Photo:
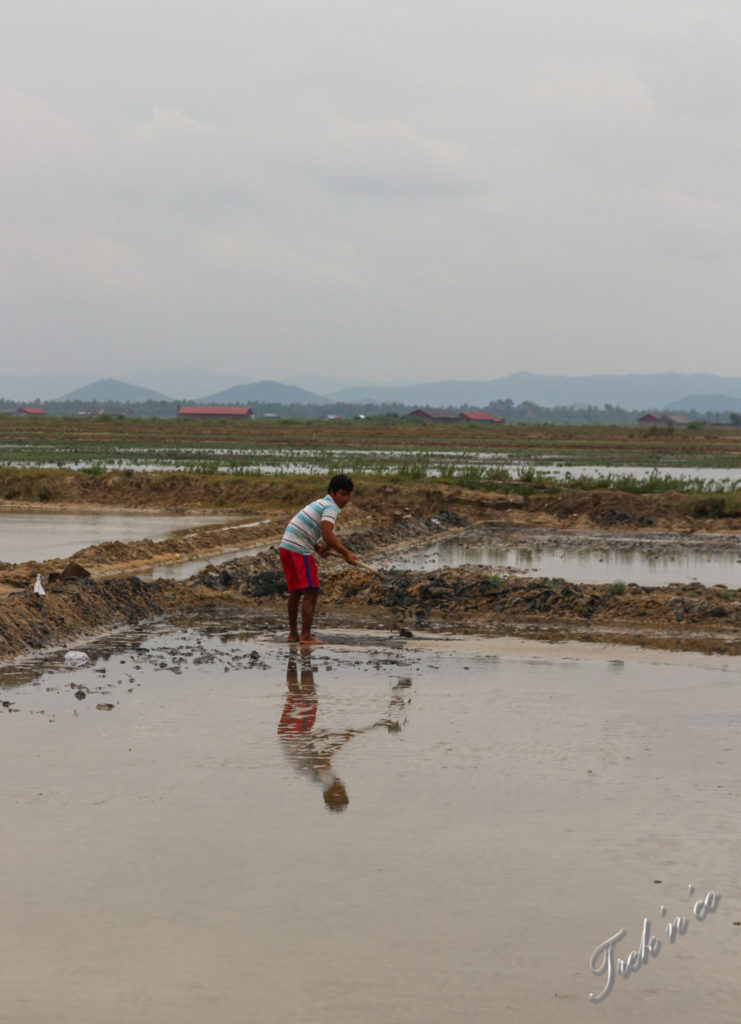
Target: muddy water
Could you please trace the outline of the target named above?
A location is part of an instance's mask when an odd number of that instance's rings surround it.
[[[60,657],[6,671],[0,711],[3,843],[0,1006],[7,1021],[43,1024],[265,1022],[424,1022],[692,1020],[737,1021],[741,894],[738,878],[739,674],[732,659],[646,662],[631,654],[520,644],[514,641],[393,640],[380,635],[334,634],[335,645],[302,658],[260,631],[216,622],[208,629],[133,635],[93,644],[86,668],[65,671]],[[638,947],[646,916],[661,950],[595,1008],[587,997],[604,986],[587,968],[595,947],[625,927],[618,956]],[[701,922],[692,917],[691,882],[701,897],[711,888],[722,894],[718,908]],[[686,934],[669,943],[660,905],[691,919]]]
[[[543,472],[560,480],[582,476],[593,477],[612,475],[613,479],[628,476],[641,480],[657,475],[663,478],[671,478],[680,482],[702,480],[707,485],[731,485],[738,486],[741,482],[741,467],[682,467],[615,465],[570,465],[557,462],[546,462],[542,467]],[[527,468],[521,465],[520,470]]]
[[[664,543],[658,549],[646,542],[632,544],[585,538],[582,543],[565,546],[555,543],[539,543],[528,545],[476,540],[444,540],[394,559],[394,564],[401,568],[428,570],[472,564],[489,566],[502,572],[512,571],[538,577],[561,578],[580,583],[609,583],[619,580],[647,586],[661,586],[671,583],[699,582],[706,586],[720,584],[734,588],[741,587],[741,553],[737,550],[708,550],[698,545],[682,547],[677,543],[669,554]]]
[[[224,515],[160,515],[138,512],[89,512],[27,511],[19,512],[4,510],[0,514],[0,561],[15,563],[30,560],[40,561],[53,558],[70,556],[83,547],[108,541],[161,540],[171,535],[177,530],[230,521],[235,517]]]
[[[173,563],[160,564],[148,570],[141,571],[137,573],[142,579],[170,579],[183,581],[200,572],[209,566],[218,566],[237,559],[256,555],[272,546],[274,541],[263,543],[253,545],[249,547],[215,554],[211,558],[183,559]]]

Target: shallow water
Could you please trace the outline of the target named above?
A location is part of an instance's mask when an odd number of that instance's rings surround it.
[[[741,485],[741,467],[690,467],[656,466],[652,467],[629,465],[570,465],[557,460],[552,462],[539,463],[538,468],[559,480],[584,476],[591,478],[610,475],[614,478],[630,476],[640,480],[646,479],[656,474],[660,477],[670,477],[676,481],[702,480],[708,485],[712,484]]]
[[[261,543],[245,548],[214,554],[211,558],[182,559],[172,563],[161,563],[149,569],[138,571],[137,575],[142,579],[168,579],[183,581],[211,566],[218,566],[245,557],[250,557],[266,550],[274,544],[274,541],[267,543]]]
[[[15,1022],[179,1024],[320,1021],[332,1024],[523,1021],[736,1020],[741,989],[737,972],[741,887],[738,882],[739,674],[716,663],[561,657],[559,646],[509,646],[473,639],[464,652],[442,638],[403,643],[384,634],[333,634],[338,645],[295,657],[271,635],[216,622],[206,629],[132,634],[92,644],[87,668],[65,671],[61,655],[4,671],[2,720],[3,899],[0,1000],[6,1020]],[[595,1008],[587,997],[604,983],[589,972],[588,960],[599,943],[626,927],[617,955],[638,947],[644,916],[662,942],[660,952]],[[722,893],[718,909],[670,944],[659,908],[691,916],[690,882],[701,897],[711,888]]]
[[[0,513],[0,561],[15,563],[30,560],[40,561],[60,557],[68,557],[84,547],[109,541],[162,540],[179,530],[230,521],[236,517],[227,515],[159,515],[141,512],[67,512],[39,510],[35,511],[11,511],[4,509]]]
[[[535,577],[563,578],[572,582],[601,584],[618,581],[631,582],[644,586],[661,586],[671,583],[699,582],[706,586],[721,584],[731,588],[741,587],[741,555],[736,551],[704,551],[701,547],[685,548],[677,547],[672,554],[656,554],[647,546],[611,546],[603,539],[600,543],[587,541],[583,547],[566,547],[552,543],[535,544],[531,546],[511,545],[497,541],[444,540],[417,551],[411,551],[393,560],[399,568],[426,570],[470,564],[487,566],[504,573],[511,571]]]
[[[0,449],[4,464],[12,466],[65,467],[78,470],[102,467],[106,469],[144,471],[193,471],[203,467],[223,473],[251,472],[269,475],[329,473],[340,470],[358,475],[370,472],[393,474],[411,466],[431,477],[472,467],[479,470],[505,470],[514,479],[531,469],[557,480],[586,476],[632,476],[641,480],[654,474],[679,481],[700,480],[707,485],[740,486],[741,467],[649,466],[595,464],[571,465],[563,452],[525,457],[492,448],[487,450],[431,448],[310,448],[283,446],[232,448],[218,446],[141,448],[116,446],[106,452],[96,448],[93,458],[82,458],[78,447],[55,449],[49,446],[3,444]]]

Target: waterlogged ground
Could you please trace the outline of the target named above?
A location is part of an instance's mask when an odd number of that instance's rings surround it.
[[[200,526],[233,521],[234,517],[214,513],[206,515],[194,514],[182,515],[156,514],[139,511],[88,511],[77,509],[68,511],[18,510],[3,508],[0,512],[0,562],[17,563],[32,560],[38,561],[69,556],[84,547],[109,541],[125,542],[144,539],[161,540],[179,531],[185,533]]]
[[[734,588],[741,587],[741,538],[696,535],[611,535],[604,533],[551,533],[506,536],[499,528],[479,528],[432,543],[396,552],[393,557],[376,560],[379,567],[432,570],[469,564],[488,566],[502,574],[512,570],[534,576],[568,579],[575,582],[610,583],[619,580],[658,587],[668,583],[697,581],[707,586],[719,584]],[[257,553],[279,538],[204,557],[197,556],[200,540],[190,533],[200,527],[233,523],[257,525],[243,516],[190,513],[186,515],[96,511],[4,510],[0,515],[0,562],[14,563],[69,557],[85,546],[114,541],[126,543],[147,538],[154,541],[183,536],[182,551],[168,561],[137,572],[143,578],[163,578],[183,581],[206,567]]]
[[[3,841],[0,1020],[32,1024],[271,1022],[461,1022],[738,1020],[741,893],[738,876],[739,741],[741,734],[738,659],[642,654],[614,649],[527,644],[511,639],[405,639],[386,633],[332,632],[333,645],[303,656],[243,614],[196,625],[123,634],[86,647],[91,661],[81,668],[66,668],[63,653],[3,669],[0,707]],[[595,1007],[587,998],[605,985],[587,966],[594,949],[624,928],[615,953],[623,958],[639,946],[645,917],[662,947]],[[699,922],[691,909],[710,889],[721,894],[717,908]],[[688,918],[686,933],[669,942],[665,929],[677,914]]]
[[[643,586],[663,586],[667,584],[698,582],[706,586],[723,585],[732,588],[741,588],[741,546],[737,551],[728,543],[725,550],[714,549],[702,544],[682,546],[676,542],[668,552],[666,543],[658,545],[645,538],[632,542],[619,539],[609,545],[603,537],[582,537],[569,546],[546,540],[526,544],[497,542],[479,537],[451,538],[423,547],[372,560],[378,569],[398,568],[430,571],[467,565],[486,566],[503,575],[513,572],[520,575],[564,579],[575,582],[594,583],[633,582]],[[270,546],[266,543],[208,558],[180,560],[140,573],[142,578],[185,580],[209,566],[217,566],[241,557],[248,557]]]
[[[632,582],[644,586],[662,586],[672,583],[688,583],[696,581],[706,586],[724,585],[730,588],[741,588],[741,538],[694,535],[614,535],[580,532],[575,534],[533,533],[508,537],[498,530],[494,537],[491,531],[476,530],[456,538],[447,538],[415,550],[407,550],[394,557],[394,564],[403,569],[434,570],[440,568],[453,568],[468,564],[488,566],[505,575],[510,572],[536,577],[558,578],[580,583]]]
[[[69,452],[32,445],[17,448],[0,444],[0,463],[11,467],[61,468],[83,471],[195,472],[276,476],[312,474],[328,476],[339,470],[358,476],[377,473],[393,476],[399,473],[434,479],[441,477],[451,478],[469,471],[502,479],[522,480],[536,474],[561,483],[580,478],[631,478],[642,481],[655,477],[674,482],[679,489],[691,481],[709,490],[716,488],[731,490],[741,485],[741,472],[736,459],[729,464],[719,466],[686,464],[684,459],[676,466],[662,453],[653,457],[648,465],[629,464],[613,459],[575,465],[560,454],[538,454],[514,455],[493,447],[483,450],[466,447],[448,449],[407,446],[400,448],[305,447],[299,446],[225,448],[219,445],[195,448],[162,446],[154,450],[128,449],[96,450],[87,458],[81,457],[77,448]]]

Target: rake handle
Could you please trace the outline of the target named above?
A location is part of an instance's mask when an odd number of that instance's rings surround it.
[[[377,569],[359,560],[354,563],[354,566],[362,569],[368,572],[376,575],[380,575],[380,571]],[[332,549],[330,553],[336,556],[340,558],[344,557],[337,552]]]

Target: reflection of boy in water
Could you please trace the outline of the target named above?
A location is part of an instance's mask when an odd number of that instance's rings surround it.
[[[344,783],[335,773],[331,764],[332,757],[353,737],[381,726],[387,727],[389,731],[398,731],[401,727],[400,722],[385,719],[364,728],[335,733],[324,731],[312,732],[319,707],[312,666],[309,660],[302,661],[300,681],[295,660],[289,658],[286,677],[288,693],[277,731],[288,759],[296,770],[322,786],[324,802],[328,809],[335,811],[343,811],[349,802]],[[392,706],[400,702],[396,695],[392,700]]]

